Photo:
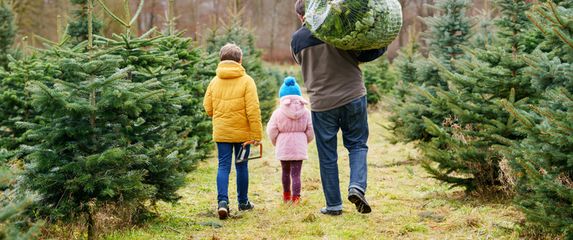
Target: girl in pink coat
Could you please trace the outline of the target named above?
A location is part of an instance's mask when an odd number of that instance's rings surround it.
[[[292,201],[295,205],[300,201],[301,183],[301,172],[303,160],[308,159],[307,148],[308,150],[308,143],[312,141],[314,137],[310,111],[305,108],[308,103],[301,95],[300,88],[293,77],[286,77],[279,93],[280,99],[280,107],[274,111],[267,126],[267,133],[273,145],[276,146],[276,159],[281,160],[282,170],[283,200],[286,203]]]

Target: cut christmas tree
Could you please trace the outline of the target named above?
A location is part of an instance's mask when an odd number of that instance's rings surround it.
[[[313,32],[316,37],[338,48],[346,50],[357,50],[380,49],[389,45],[398,35],[402,27],[402,7],[398,0],[310,0],[306,2],[305,22],[307,27]]]

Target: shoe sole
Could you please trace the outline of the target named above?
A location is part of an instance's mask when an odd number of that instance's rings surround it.
[[[224,208],[222,208],[218,209],[218,211],[219,219],[223,220],[227,218],[228,216],[228,210]]]
[[[342,211],[336,211],[322,212],[323,211],[319,212],[324,215],[334,216],[338,216],[342,214]]]
[[[337,212],[325,213],[325,215],[336,216],[338,216],[342,214],[341,210],[340,212]]]
[[[354,204],[355,204],[356,208],[359,213],[366,214],[371,212],[372,211],[370,206],[367,204],[365,200],[361,198],[357,195],[350,195],[349,197],[348,195],[348,200]]]

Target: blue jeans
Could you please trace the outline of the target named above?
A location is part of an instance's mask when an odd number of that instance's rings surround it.
[[[341,107],[323,112],[312,112],[312,117],[319,158],[321,179],[328,210],[342,210],[342,202],[339,183],[337,141],[337,132],[342,129],[343,142],[349,152],[350,176],[350,181],[349,188],[355,188],[365,193],[367,185],[367,155],[368,149],[367,142],[369,134],[367,115],[367,106],[366,97],[361,97]]]
[[[229,177],[233,160],[233,149],[235,153],[234,155],[236,159],[242,144],[243,143],[217,143],[218,157],[217,189],[218,193],[217,201],[225,201],[229,203],[228,191]],[[237,175],[236,179],[238,198],[239,203],[243,204],[248,202],[248,186],[249,182],[248,165],[248,161],[246,161],[235,165]],[[247,158],[251,147],[247,146]]]

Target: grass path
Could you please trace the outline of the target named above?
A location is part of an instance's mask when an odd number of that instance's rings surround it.
[[[196,171],[188,176],[189,185],[180,191],[183,198],[178,205],[160,204],[159,209],[161,216],[145,226],[108,234],[104,239],[517,239],[519,231],[516,222],[523,217],[505,200],[482,201],[466,199],[460,189],[450,190],[429,177],[418,164],[418,154],[412,145],[391,144],[388,140],[390,133],[381,126],[387,123],[385,113],[370,113],[371,135],[370,139],[368,192],[367,197],[373,208],[373,213],[366,215],[358,214],[352,204],[345,200],[343,216],[334,217],[320,215],[317,210],[324,205],[316,148],[312,142],[309,154],[310,159],[303,164],[303,187],[301,205],[294,207],[282,204],[282,195],[280,181],[280,163],[274,159],[273,148],[265,141],[265,159],[250,161],[250,199],[257,205],[254,211],[237,213],[234,169],[231,174],[230,194],[232,219],[219,221],[215,214],[216,200],[216,186],[215,181],[217,161],[213,158],[201,163]],[[344,200],[349,177],[347,150],[339,146],[341,185]]]

